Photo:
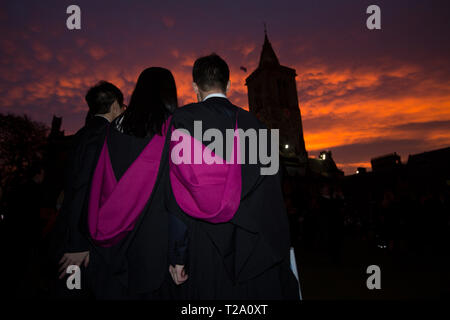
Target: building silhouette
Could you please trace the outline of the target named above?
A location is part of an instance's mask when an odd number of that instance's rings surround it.
[[[398,167],[402,165],[400,157],[396,152],[389,154],[370,159],[372,160],[371,161],[372,171],[375,172],[383,172],[393,170]]]
[[[308,153],[305,147],[301,113],[298,97],[296,78],[297,74],[295,69],[281,65],[277,56],[268,38],[266,30],[258,67],[246,79],[246,84],[248,91],[249,110],[270,129],[279,129],[280,138],[279,143],[280,159],[289,176],[297,176],[314,175],[330,177],[343,175],[342,171],[338,169],[331,155],[331,151],[322,151],[318,158],[308,158]]]
[[[298,99],[296,80],[296,70],[280,64],[278,58],[273,49],[266,32],[258,68],[249,75],[246,80],[246,85],[248,89],[248,99],[250,112],[254,113],[258,119],[267,125],[270,129],[279,129],[280,137],[280,155],[289,158],[297,158],[300,163],[306,164],[308,155],[305,146],[303,134],[302,122]]]

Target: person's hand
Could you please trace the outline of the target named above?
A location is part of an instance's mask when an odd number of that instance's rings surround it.
[[[169,271],[175,284],[179,285],[185,282],[188,278],[188,276],[185,271],[184,266],[185,265],[175,265],[175,267],[174,268],[171,264],[169,267]]]
[[[89,251],[85,251],[83,252],[65,253],[59,262],[60,266],[60,268],[58,272],[60,273],[59,279],[61,279],[66,275],[66,271],[67,267],[71,265],[75,265],[79,266],[83,264],[86,268],[87,267],[89,263]]]

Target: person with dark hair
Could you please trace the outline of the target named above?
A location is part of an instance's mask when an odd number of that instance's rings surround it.
[[[152,67],[146,69],[140,74],[130,100],[129,107],[116,122],[116,127],[125,134],[141,138],[149,138],[156,134],[162,135],[162,127],[166,120],[175,110],[178,106],[175,81],[169,70],[162,68]]]
[[[267,166],[259,158],[255,164],[249,162],[249,145],[244,145],[245,157],[242,164],[238,162],[240,146],[239,130],[256,130],[257,138],[261,140],[261,130],[268,129],[250,113],[232,104],[226,96],[230,86],[229,69],[225,61],[215,53],[195,60],[193,71],[193,87],[199,102],[187,105],[174,111],[172,123],[173,127],[172,139],[176,133],[194,145],[194,151],[198,145],[206,150],[206,146],[194,138],[194,127],[200,120],[203,130],[214,129],[222,132],[222,137],[226,137],[227,129],[234,129],[233,158],[228,159],[223,151],[215,149],[216,156],[226,159],[220,163],[207,164],[186,163],[181,163],[171,160],[169,165],[170,179],[166,200],[169,211],[186,224],[189,236],[186,270],[172,270],[176,277],[188,274],[190,278],[179,288],[184,299],[243,299],[247,300],[266,299],[299,299],[299,290],[296,278],[290,267],[290,241],[288,221],[281,188],[279,172],[271,175],[262,175],[260,170]],[[271,135],[268,134],[266,150],[271,153],[279,150],[271,150]],[[173,143],[170,150],[172,155],[177,144]]]
[[[170,268],[183,269],[185,262],[187,237],[186,226],[167,211],[164,201],[166,191],[165,186],[168,181],[168,144],[166,138],[172,113],[178,106],[175,80],[169,70],[157,67],[146,68],[140,75],[126,111],[114,121],[109,129],[93,176],[90,193],[88,212],[89,235],[93,244],[90,261],[93,289],[96,299],[167,299],[174,298],[172,292],[176,285],[187,280],[187,276],[171,279]]]
[[[88,120],[96,116],[103,117],[110,122],[116,118],[117,116],[121,114],[124,108],[123,99],[124,101],[123,95],[119,88],[112,84],[106,81],[100,81],[99,83],[89,89],[85,97],[87,103],[89,108],[88,116]]]
[[[61,280],[67,275],[66,270],[69,265],[76,265],[81,266],[83,272],[89,263],[89,241],[87,235],[87,229],[85,221],[85,214],[87,205],[89,185],[104,139],[108,125],[122,112],[124,108],[122,91],[114,85],[106,81],[101,81],[89,89],[85,98],[89,108],[90,117],[86,120],[86,125],[75,134],[72,147],[69,153],[64,186],[64,199],[61,210],[56,222],[55,227],[50,236],[51,244],[50,253],[59,265],[59,278],[56,282],[55,294],[60,297],[84,297],[89,293],[84,282],[81,290],[69,290],[66,286],[65,280]],[[84,276],[83,281],[89,278]]]
[[[201,91],[204,97],[198,100],[201,101],[209,94],[218,92],[224,94],[229,90],[230,84],[229,78],[230,72],[227,64],[221,57],[214,53],[213,54],[197,59],[194,64],[192,73],[194,90],[197,94],[197,97]]]

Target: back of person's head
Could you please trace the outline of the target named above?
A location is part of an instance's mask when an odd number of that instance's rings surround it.
[[[156,134],[161,134],[163,125],[166,120],[178,106],[176,84],[172,74],[168,69],[157,67],[151,67],[144,70],[139,77],[127,108],[117,126],[123,133],[140,137],[150,137]]]
[[[97,114],[105,114],[110,112],[112,104],[116,101],[121,107],[123,104],[123,95],[119,88],[109,82],[105,81],[101,81],[89,89],[86,95],[85,99],[89,107],[89,113],[91,117]]]
[[[215,90],[219,90],[226,93],[227,86],[229,81],[230,72],[227,64],[218,54],[212,53],[210,55],[198,58],[195,62],[193,68],[193,80],[197,85],[200,90],[207,92]]]

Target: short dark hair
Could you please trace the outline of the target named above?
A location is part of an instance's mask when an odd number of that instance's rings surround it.
[[[218,54],[212,53],[210,55],[198,58],[195,62],[193,68],[193,81],[198,85],[201,90],[205,91],[209,91],[212,89],[220,89],[225,92],[229,79],[230,72],[227,64]]]
[[[111,106],[116,99],[120,106],[124,105],[123,104],[123,95],[119,88],[109,82],[105,81],[101,81],[89,89],[85,97],[85,99],[89,107],[89,111],[91,115],[100,114],[104,114],[110,112]]]

